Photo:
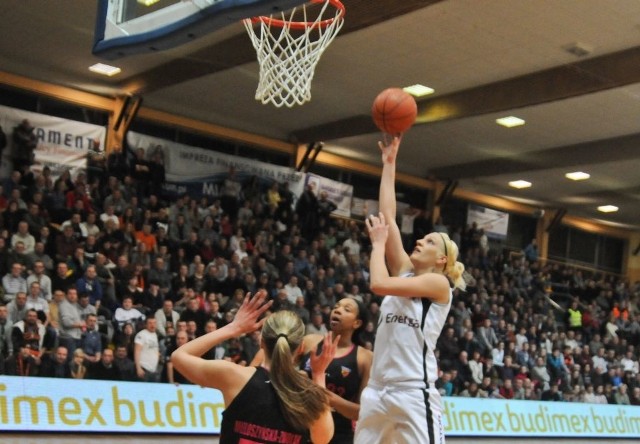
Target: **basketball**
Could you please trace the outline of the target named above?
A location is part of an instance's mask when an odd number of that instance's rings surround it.
[[[375,98],[372,108],[372,117],[377,127],[383,132],[390,134],[396,134],[405,132],[414,124],[417,116],[417,105],[414,99],[411,95],[399,88],[389,88],[384,90]]]

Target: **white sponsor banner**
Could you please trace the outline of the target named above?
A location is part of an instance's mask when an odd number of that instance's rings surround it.
[[[224,402],[220,391],[193,385],[181,385],[135,382],[81,380],[7,376],[1,375],[0,380],[0,431],[112,432],[174,434],[219,434]],[[443,425],[446,436],[456,437],[475,436],[480,437],[557,438],[619,438],[640,439],[640,407],[562,402],[547,402],[448,397],[444,399]]]
[[[30,431],[85,432],[178,433],[219,434],[224,406],[222,395],[219,391],[194,385],[182,385],[136,382],[58,379],[31,377],[0,376],[0,431]]]
[[[291,168],[278,166],[259,161],[203,149],[129,131],[127,138],[129,145],[132,149],[143,148],[145,152],[161,150],[165,158],[166,190],[169,194],[181,194],[188,193],[193,197],[208,196],[216,197],[220,195],[220,189],[228,175],[230,166],[236,169],[236,179],[244,184],[254,176],[258,179],[265,190],[274,181],[281,183],[288,182],[290,190],[296,197],[303,193],[305,174]]]
[[[336,204],[337,208],[332,214],[344,217],[350,217],[352,204],[353,192],[353,186],[316,175],[311,173],[307,173],[307,183],[314,183],[315,185],[316,195],[319,196],[321,191],[326,191],[328,196],[328,200]]]
[[[522,438],[542,437],[583,438],[640,438],[640,407],[634,406],[591,404],[567,402],[545,402],[449,397],[444,402],[443,425],[447,436],[517,437]]]
[[[86,169],[86,160],[89,149],[96,149],[104,146],[106,131],[105,127],[31,112],[7,107],[0,105],[0,122],[9,142],[3,153],[2,173],[7,176],[10,162],[11,151],[14,149],[12,140],[13,128],[20,124],[26,118],[34,128],[34,133],[38,141],[35,153],[35,163],[32,169],[40,170],[46,166],[51,168],[53,177],[59,176],[66,168],[71,170],[72,177],[76,176],[78,172]]]
[[[474,222],[476,222],[479,229],[483,229],[487,236],[505,238],[508,231],[509,213],[498,211],[483,207],[471,204],[469,203],[467,215],[467,224],[470,225]]]

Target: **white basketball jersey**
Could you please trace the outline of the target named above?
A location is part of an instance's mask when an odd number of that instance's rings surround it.
[[[439,304],[424,298],[416,298],[392,296],[385,296],[380,308],[381,314],[376,336],[372,368],[370,378],[380,386],[396,385],[423,389],[433,387],[438,377],[437,361],[434,352],[438,338],[445,323],[451,306],[452,294],[451,289],[448,304]],[[402,277],[412,276],[409,274]]]

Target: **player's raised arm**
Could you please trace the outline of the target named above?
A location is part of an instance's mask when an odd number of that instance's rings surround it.
[[[379,210],[384,216],[389,227],[389,231],[385,249],[385,254],[389,273],[393,276],[397,276],[404,272],[411,270],[411,263],[408,256],[403,247],[400,231],[396,221],[396,191],[395,187],[396,169],[396,160],[401,140],[401,136],[394,136],[389,143],[379,142],[379,146],[382,154],[382,161],[383,165],[379,191]]]

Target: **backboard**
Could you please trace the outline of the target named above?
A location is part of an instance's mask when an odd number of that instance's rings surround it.
[[[304,3],[309,0],[99,0],[93,53],[107,59],[116,59],[133,54],[163,50],[181,45],[243,19],[291,9]]]

